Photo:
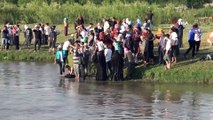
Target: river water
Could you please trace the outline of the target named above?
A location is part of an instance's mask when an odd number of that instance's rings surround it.
[[[0,63],[0,120],[85,120],[96,119],[100,120],[107,119],[135,119],[144,120],[148,119],[159,120],[209,120],[213,119],[213,90],[212,86],[184,85],[180,85],[164,84],[160,85],[146,84],[137,81],[119,82],[95,82],[91,80],[87,80],[79,83],[72,80],[61,78],[58,75],[58,66],[53,64],[29,63],[20,62],[16,63]]]

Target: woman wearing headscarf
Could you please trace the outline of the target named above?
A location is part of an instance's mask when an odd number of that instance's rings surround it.
[[[64,35],[67,36],[68,34],[68,27],[69,23],[68,22],[68,18],[64,18]]]
[[[111,61],[112,65],[112,80],[116,81],[120,81],[123,80],[123,63],[124,65],[123,56],[123,49],[121,39],[122,41],[122,36],[120,33],[116,39],[113,44],[115,52],[114,50]]]
[[[107,80],[106,66],[106,62],[104,52],[104,43],[102,41],[98,41],[97,44],[98,49],[97,49],[96,53],[97,51],[96,55],[97,53],[96,65],[97,69],[96,76],[96,80],[99,81],[103,81]]]

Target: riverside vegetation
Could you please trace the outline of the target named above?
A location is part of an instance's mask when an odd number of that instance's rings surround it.
[[[154,14],[154,21],[155,25],[169,23],[174,19],[180,17],[189,22],[192,23],[198,20],[199,22],[200,17],[208,17],[212,15],[213,11],[212,7],[202,7],[203,4],[211,1],[209,0],[180,0],[176,1],[172,0],[114,0],[116,1],[110,0],[77,0],[79,1],[73,0],[4,0],[4,2],[0,2],[0,23],[9,22],[13,24],[21,22],[22,23],[28,23],[26,24],[32,23],[47,22],[55,24],[60,24],[63,22],[63,18],[66,17],[72,22],[76,20],[76,18],[80,15],[84,16],[85,22],[89,23],[90,22],[97,23],[100,19],[104,18],[108,18],[114,16],[119,19],[126,18],[134,19],[139,18],[144,19],[148,11],[152,10]]]

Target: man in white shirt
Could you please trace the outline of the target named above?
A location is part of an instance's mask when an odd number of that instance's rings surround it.
[[[44,28],[45,34],[45,39],[44,44],[47,45],[48,45],[48,38],[50,34],[51,30],[49,24],[50,23],[46,23]]]

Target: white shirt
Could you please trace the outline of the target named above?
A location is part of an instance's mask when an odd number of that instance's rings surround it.
[[[172,48],[171,47],[172,42],[169,38],[166,43],[166,51],[168,51]]]
[[[65,41],[63,45],[63,50],[68,50],[68,48],[70,44],[70,42],[69,41]]]
[[[100,51],[104,50],[104,43],[102,41],[98,41],[97,43],[98,49],[98,51]]]
[[[46,26],[44,27],[45,33],[45,35],[49,35],[51,31],[50,26]]]
[[[107,21],[105,21],[104,26],[104,31],[105,33],[107,29],[110,28],[109,22]]]
[[[18,28],[16,30],[16,36],[20,36],[21,30],[22,29]]]
[[[176,32],[172,32],[170,36],[170,38],[173,46],[174,45],[178,45],[178,37]]]
[[[199,30],[195,30],[195,34],[194,39],[196,41],[200,41],[201,39],[202,32],[201,29],[197,29]]]
[[[80,33],[83,38],[85,38],[87,35],[87,31],[83,30],[80,32]]]
[[[108,48],[107,47],[104,51],[105,56],[106,60],[106,62],[112,61],[111,60],[112,54],[112,50]]]

